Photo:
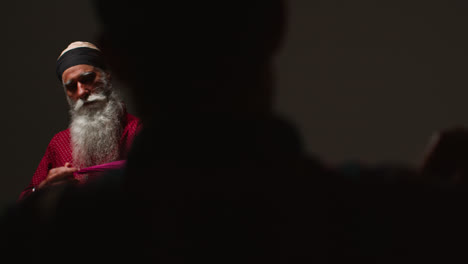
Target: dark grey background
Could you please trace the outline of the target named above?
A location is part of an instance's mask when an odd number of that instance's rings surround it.
[[[291,0],[289,30],[284,49],[277,59],[278,82],[277,109],[298,125],[309,151],[332,163],[352,159],[359,159],[367,163],[386,162],[404,162],[416,165],[430,136],[435,130],[460,124],[467,124],[468,116],[466,72],[468,68],[467,5],[463,0],[426,1],[418,0],[369,1],[325,0],[321,1]],[[52,136],[68,126],[68,109],[64,94],[55,76],[55,61],[60,52],[72,41],[79,40],[93,41],[99,29],[89,1],[28,1],[2,2],[0,10],[1,36],[0,43],[2,58],[0,69],[2,142],[0,189],[0,209],[15,200],[21,191],[29,182]],[[134,110],[129,101],[130,113]]]

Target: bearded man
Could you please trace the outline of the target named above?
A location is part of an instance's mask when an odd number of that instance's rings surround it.
[[[70,107],[71,122],[69,128],[58,133],[52,138],[40,163],[34,174],[30,183],[21,193],[19,199],[22,200],[36,190],[53,185],[70,182],[83,183],[87,181],[87,175],[76,174],[80,169],[112,162],[125,160],[133,139],[141,127],[140,119],[126,112],[125,105],[111,85],[111,75],[107,68],[100,51],[93,43],[78,41],[71,43],[58,57],[56,65],[57,76],[65,89],[66,97]]]

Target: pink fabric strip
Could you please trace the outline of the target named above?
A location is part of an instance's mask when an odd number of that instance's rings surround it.
[[[79,171],[74,172],[74,176],[80,175],[81,174],[85,174],[99,172],[104,172],[108,170],[116,169],[120,169],[121,168],[125,165],[126,161],[124,160],[117,160],[119,161],[115,161],[103,164],[92,166],[78,170]]]

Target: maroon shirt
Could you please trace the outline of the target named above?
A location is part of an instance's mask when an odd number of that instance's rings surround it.
[[[72,156],[71,143],[70,128],[69,128],[56,134],[51,140],[42,159],[39,164],[30,183],[21,193],[19,197],[19,201],[26,197],[32,192],[34,187],[40,184],[47,176],[50,169],[64,166],[66,162],[72,163]],[[119,142],[120,159],[126,159],[130,147],[135,136],[141,127],[140,119],[130,114],[127,113],[124,121],[124,129]]]

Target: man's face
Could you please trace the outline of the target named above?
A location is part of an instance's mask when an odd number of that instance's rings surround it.
[[[109,76],[102,76],[106,74],[94,66],[81,64],[83,65],[80,65],[73,66],[64,71],[63,76],[62,74],[63,83],[67,97],[71,107],[77,110],[83,106],[90,106],[97,103],[105,101],[108,97],[104,94],[108,88],[108,80]]]
[[[95,91],[104,85],[101,80],[104,76],[101,75],[104,74],[93,66],[81,64],[83,65],[72,66],[63,72],[62,78],[66,93],[73,103],[75,103],[80,99],[86,101],[88,97],[92,94],[96,92],[103,92],[101,91]]]

